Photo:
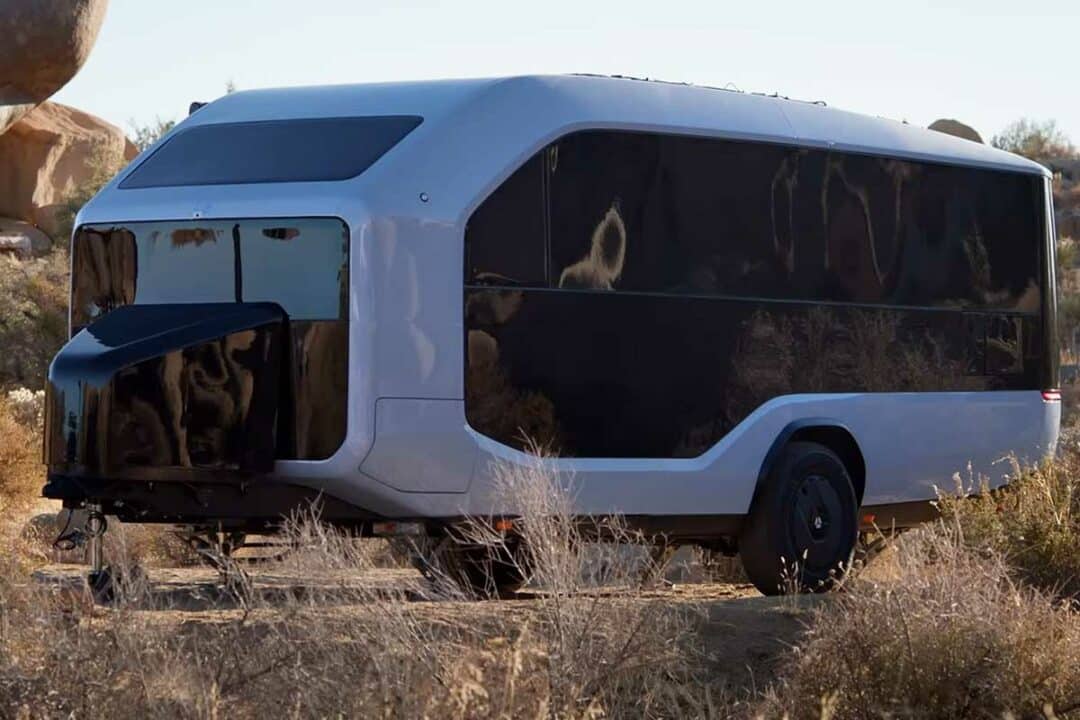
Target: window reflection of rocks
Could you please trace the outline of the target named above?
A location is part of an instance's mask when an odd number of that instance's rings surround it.
[[[558,438],[563,451],[588,455],[617,452],[693,456],[707,450],[763,402],[791,393],[948,391],[1037,388],[1040,345],[1039,179],[1020,175],[770,144],[621,132],[587,131],[570,135],[539,153],[479,207],[466,232],[467,417],[476,429],[505,443],[525,425]]]
[[[499,326],[508,323],[520,309],[523,301],[523,292],[510,290],[469,294],[466,305],[467,344],[466,351],[466,410],[469,423],[490,435],[521,449],[537,446],[555,452],[566,452],[556,419],[554,405],[543,393],[515,387],[501,363],[497,334]]]

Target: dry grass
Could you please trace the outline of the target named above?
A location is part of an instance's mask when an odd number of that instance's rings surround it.
[[[1005,562],[997,554],[972,552],[959,525],[944,523],[903,536],[897,547],[898,580],[880,583],[856,579],[818,612],[801,646],[794,650],[784,678],[770,693],[762,711],[770,716],[816,717],[823,707],[832,718],[918,717],[927,718],[1003,717],[1009,711],[1024,717],[1043,717],[1044,708],[1053,708],[1060,718],[1080,714],[1080,616],[1038,590],[1015,583]]]
[[[69,262],[66,245],[57,247],[43,257],[25,261],[6,256],[0,258],[0,390],[15,385],[23,385],[35,388],[42,388],[50,361],[66,340],[67,331],[68,283]]]
[[[293,518],[285,532],[300,549],[272,571],[324,579],[303,593],[263,597],[239,564],[229,568],[215,623],[191,624],[180,631],[157,620],[165,608],[131,572],[118,602],[108,609],[93,606],[82,591],[0,580],[0,707],[18,708],[26,716],[103,715],[113,717],[246,717],[291,715],[301,717],[662,717],[703,715],[708,701],[695,697],[688,615],[644,594],[637,582],[645,554],[597,550],[578,535],[564,496],[553,491],[540,465],[507,471],[506,480],[525,496],[529,521],[521,525],[533,548],[528,565],[536,598],[517,612],[505,601],[472,603],[447,583],[421,584],[410,599],[400,587],[369,587],[345,581],[349,573],[371,568],[385,556],[370,543],[322,525],[310,513]],[[481,519],[462,531],[494,543],[505,542]]]
[[[1013,578],[1057,596],[1075,600],[1080,608],[1080,445],[1075,431],[1063,433],[1059,458],[1024,471],[1014,461],[1011,484],[993,493],[981,486],[973,497],[967,497],[959,480],[960,492],[953,496],[942,496],[939,501],[944,517],[961,528],[964,544],[978,554],[995,553],[1005,558]]]
[[[781,682],[771,689],[762,707],[764,714],[844,718],[912,717],[941,718],[978,717],[1080,717],[1080,525],[1080,448],[1074,433],[1065,432],[1058,460],[1024,470],[1014,462],[1011,484],[993,493],[982,487],[974,494],[957,478],[959,493],[940,498],[943,520],[895,540],[888,557],[896,565],[886,573],[868,573],[852,581],[815,615],[803,641],[793,651]]]
[[[691,619],[669,607],[662,599],[645,597],[642,585],[658,577],[662,568],[654,566],[650,547],[641,537],[628,531],[619,518],[606,519],[600,529],[611,542],[593,542],[591,528],[585,529],[573,513],[573,482],[547,468],[548,459],[535,448],[532,461],[523,465],[495,465],[495,505],[518,508],[522,516],[516,527],[523,553],[482,519],[473,519],[463,531],[467,541],[492,548],[497,555],[517,564],[529,587],[536,590],[534,640],[542,648],[547,706],[565,713],[582,710],[581,699],[612,716],[649,716],[669,714],[678,696],[673,696],[671,677],[688,673],[686,657]]]
[[[40,493],[43,477],[41,461],[40,438],[35,426],[20,422],[21,413],[12,408],[10,400],[5,396],[0,395],[0,512],[7,513],[25,509],[29,502]]]
[[[125,579],[116,603],[95,606],[82,588],[29,581],[29,565],[71,559],[49,550],[47,527],[35,538],[20,528],[18,550],[0,556],[0,717],[322,717],[623,717],[660,718],[828,717],[837,718],[1039,716],[1051,705],[1059,717],[1080,717],[1080,614],[1062,602],[1073,582],[1076,460],[1067,455],[1058,464],[1027,473],[1006,492],[961,503],[944,502],[947,521],[901,537],[889,553],[895,572],[857,577],[816,605],[803,635],[779,666],[779,677],[761,676],[747,687],[724,686],[734,674],[722,646],[702,647],[706,620],[694,603],[677,603],[641,582],[662,570],[651,566],[649,549],[615,519],[604,529],[624,544],[595,543],[572,516],[572,488],[548,469],[542,456],[525,465],[498,467],[497,499],[525,510],[515,527],[529,552],[509,553],[513,542],[486,518],[474,518],[457,530],[461,537],[514,558],[527,578],[527,598],[477,602],[444,577],[431,583],[400,569],[390,584],[355,580],[395,563],[385,541],[361,540],[321,524],[313,510],[286,522],[285,538],[299,550],[260,572],[301,580],[302,588],[266,592],[240,563],[230,565],[216,588],[204,588],[198,611],[173,605],[178,595],[153,591],[134,566],[183,564],[192,558],[162,530],[112,525],[108,552]],[[2,496],[21,503],[39,491],[41,476],[33,431],[13,419],[0,398]],[[721,560],[719,572],[739,577],[730,560]],[[726,630],[711,629],[722,645]],[[692,564],[709,569],[704,555]]]

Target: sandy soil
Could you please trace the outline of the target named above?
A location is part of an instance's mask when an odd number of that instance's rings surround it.
[[[780,654],[797,639],[813,606],[826,600],[821,596],[770,598],[759,595],[750,585],[701,582],[674,583],[666,582],[638,597],[638,603],[659,599],[692,611],[707,662],[734,686],[744,687],[770,678]],[[457,602],[425,600],[425,580],[410,569],[383,569],[304,575],[272,566],[254,566],[250,571],[251,590],[260,597],[264,614],[289,600],[301,600],[316,593],[319,597],[318,611],[362,617],[366,608],[355,604],[357,588],[407,599],[417,611],[434,620],[467,617],[470,622],[481,622],[494,615],[512,615],[525,622],[535,609],[537,593],[526,591],[498,601]],[[188,630],[235,620],[243,611],[224,586],[217,572],[209,568],[152,568],[147,571],[150,600],[137,610],[144,620]],[[86,566],[56,564],[36,570],[33,580],[82,596]],[[100,605],[96,612],[107,617],[116,610]],[[340,602],[335,602],[335,590],[340,590]]]

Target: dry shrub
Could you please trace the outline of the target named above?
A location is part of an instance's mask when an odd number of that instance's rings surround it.
[[[105,539],[105,557],[117,558],[121,565],[137,565],[145,567],[166,567],[170,568],[196,566],[203,564],[197,552],[168,526],[154,525],[136,525],[122,524],[110,517],[109,529]]]
[[[44,474],[41,462],[40,438],[36,428],[21,423],[8,398],[0,396],[0,513],[8,515],[14,510],[24,510],[34,498],[40,495]]]
[[[1057,459],[1026,470],[1013,461],[1012,483],[992,493],[984,485],[970,498],[961,484],[957,496],[943,496],[938,501],[944,517],[963,528],[962,538],[967,545],[978,552],[994,552],[1004,557],[1014,577],[1050,593],[1080,601],[1080,451],[1075,433],[1066,433],[1061,439],[1061,451]]]
[[[497,556],[511,559],[536,593],[531,638],[543,660],[538,669],[545,671],[545,704],[564,713],[583,712],[582,697],[614,717],[658,714],[657,697],[669,702],[670,678],[687,671],[685,661],[691,617],[672,608],[664,599],[646,597],[642,584],[657,578],[662,568],[654,566],[651,549],[642,536],[630,532],[619,516],[584,524],[574,511],[573,478],[561,476],[550,467],[551,459],[534,446],[528,460],[519,464],[499,463],[493,466],[494,506],[508,508],[521,517],[515,528],[524,552],[515,552],[508,536],[492,530],[493,523],[474,518],[464,532],[467,542],[489,547]]]
[[[34,430],[39,429],[43,426],[44,412],[44,390],[35,391],[24,387],[19,387],[7,393],[8,410],[16,421],[25,427]]]
[[[67,339],[68,282],[69,272],[68,252],[65,247],[57,247],[44,257],[23,261],[8,256],[0,257],[0,361],[0,388],[19,385],[35,388],[42,388],[50,360]]]
[[[0,705],[30,716],[185,717],[573,717],[661,717],[710,715],[709,697],[698,692],[688,649],[689,617],[644,594],[637,580],[646,552],[626,553],[587,542],[567,512],[569,505],[540,461],[535,465],[505,470],[508,489],[526,494],[521,529],[535,546],[529,564],[536,600],[473,602],[441,583],[426,584],[413,572],[379,568],[386,547],[320,524],[311,512],[287,522],[286,540],[299,549],[282,562],[251,576],[240,563],[227,567],[218,597],[205,598],[214,620],[181,624],[167,597],[147,591],[134,572],[118,602],[107,608],[94,607],[80,590],[0,581]],[[267,592],[266,580],[296,577],[304,587]]]
[[[961,526],[941,524],[905,535],[898,542],[895,560],[901,573],[896,581],[878,583],[857,578],[818,611],[801,646],[794,651],[781,683],[772,690],[763,710],[767,716],[791,713],[793,717],[816,717],[824,704],[834,718],[918,717],[923,718],[1002,717],[1007,710],[1023,717],[1041,717],[1045,707],[1053,707],[1061,718],[1080,711],[1080,617],[1038,590],[1014,583],[1004,559],[992,552],[976,553],[966,543]]]

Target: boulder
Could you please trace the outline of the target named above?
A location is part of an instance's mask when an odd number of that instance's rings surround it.
[[[51,239],[41,230],[28,223],[8,218],[0,217],[0,253],[13,254],[23,258],[41,254],[49,250],[52,244]]]
[[[30,222],[55,238],[62,224],[58,217],[72,196],[107,179],[137,155],[137,149],[120,129],[90,114],[57,103],[45,102],[0,135],[0,215]]]
[[[1,0],[0,5],[0,134],[67,83],[84,64],[93,46],[105,15],[108,0]]]
[[[940,119],[933,122],[928,129],[951,135],[982,144],[985,142],[976,130],[969,126],[954,119]]]

